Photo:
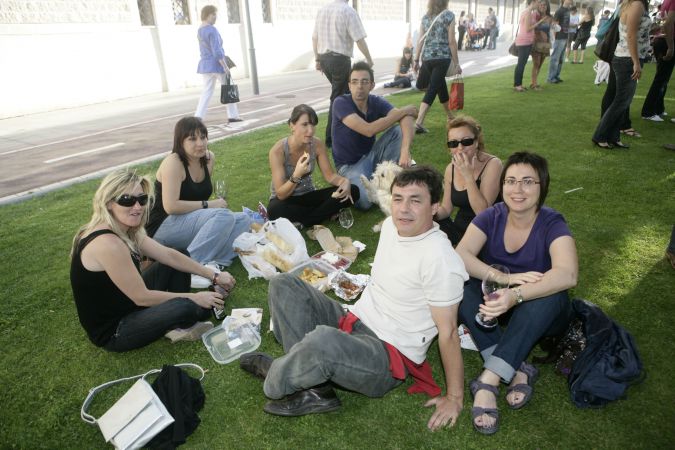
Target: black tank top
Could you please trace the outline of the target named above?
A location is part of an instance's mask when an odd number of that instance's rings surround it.
[[[452,171],[451,188],[451,201],[453,206],[459,208],[454,221],[454,222],[462,231],[462,233],[465,232],[471,222],[476,215],[471,207],[467,190],[465,189],[461,191],[457,190],[454,185],[454,171],[455,167],[453,163]],[[489,162],[489,161],[495,157],[488,159],[476,180],[477,187],[480,188],[481,180],[482,175]]]
[[[92,343],[100,347],[104,346],[114,334],[121,319],[127,315],[143,308],[137,305],[122,292],[114,283],[105,271],[95,272],[87,270],[81,263],[81,252],[93,239],[104,234],[114,234],[113,231],[105,229],[96,231],[80,239],[71,261],[70,280],[80,322]],[[140,259],[138,255],[131,253],[134,264],[140,274]]]
[[[204,180],[198,183],[193,181],[190,175],[187,165],[184,165],[186,176],[181,185],[179,196],[179,200],[192,201],[197,201],[208,200],[212,194],[213,189],[208,168],[204,166],[205,175]],[[149,217],[148,223],[146,226],[146,232],[152,238],[168,215],[163,207],[162,198],[162,183],[157,180],[155,182],[155,201]]]

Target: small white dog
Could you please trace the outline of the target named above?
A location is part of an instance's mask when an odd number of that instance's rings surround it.
[[[398,164],[392,161],[385,161],[377,165],[370,181],[364,175],[360,175],[361,180],[365,188],[369,200],[374,204],[378,204],[383,213],[387,216],[391,216],[391,203],[392,199],[391,190],[391,185],[396,175],[403,170]],[[381,228],[382,220],[371,228],[375,232],[379,232]]]

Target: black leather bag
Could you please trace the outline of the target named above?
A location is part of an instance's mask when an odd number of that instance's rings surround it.
[[[594,52],[596,56],[607,63],[611,63],[616,48],[619,40],[619,16],[617,16],[610,25],[605,35],[596,45]]]
[[[221,93],[220,102],[223,104],[227,104],[236,103],[240,101],[239,96],[238,86],[232,83],[229,74],[226,78],[226,83],[221,85]]]

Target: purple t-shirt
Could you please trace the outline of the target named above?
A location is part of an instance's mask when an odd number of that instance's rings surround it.
[[[350,94],[346,94],[336,98],[333,104],[332,119],[332,153],[336,167],[346,164],[350,165],[359,161],[363,155],[367,154],[372,148],[376,140],[376,136],[368,137],[360,134],[350,128],[343,123],[344,118],[354,113],[358,114],[362,119],[369,123],[386,116],[394,107],[381,96],[369,95],[368,99],[367,114],[363,114],[354,103]]]
[[[509,253],[504,247],[504,235],[507,217],[508,209],[504,203],[500,202],[482,212],[473,219],[472,223],[485,233],[487,238],[479,256],[481,260],[487,264],[501,264],[509,268],[512,273],[518,273],[530,271],[537,271],[543,273],[551,269],[551,259],[549,249],[552,242],[562,236],[571,236],[571,233],[562,215],[549,207],[543,206],[540,210],[531,231],[524,245],[517,252]]]

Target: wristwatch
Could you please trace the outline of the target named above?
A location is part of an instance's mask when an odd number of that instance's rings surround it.
[[[207,209],[208,207],[208,201],[206,200],[202,200],[202,207],[203,209]]]
[[[217,283],[217,279],[221,272],[215,271],[214,270],[214,274],[212,280],[212,284],[214,287]]]
[[[522,296],[520,287],[516,287],[516,288],[511,289],[516,295],[516,304],[518,305],[520,304],[524,301],[523,296]]]
[[[292,175],[289,179],[290,182],[294,184],[296,184],[300,183],[301,179],[293,176]]]

